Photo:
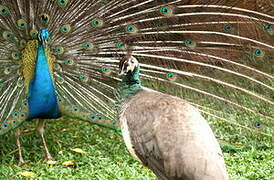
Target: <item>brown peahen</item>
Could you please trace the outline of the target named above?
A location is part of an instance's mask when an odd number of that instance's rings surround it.
[[[0,135],[6,134],[28,120],[39,118],[39,128],[45,148],[47,159],[51,158],[47,149],[43,133],[44,119],[56,118],[62,116],[68,116],[89,121],[99,125],[116,129],[120,129],[115,109],[115,96],[113,91],[121,80],[117,75],[119,60],[130,51],[139,61],[143,86],[161,92],[180,97],[190,102],[202,112],[214,130],[219,140],[238,146],[259,144],[273,137],[274,104],[273,99],[274,90],[273,75],[273,41],[273,0],[245,0],[122,0],[0,0],[0,26],[1,38],[0,45]],[[16,131],[17,143],[20,147],[19,137],[20,131]],[[20,161],[23,162],[19,147]]]
[[[140,69],[138,60],[132,56],[128,56],[120,62],[120,74],[125,75],[120,86],[117,90],[117,96],[120,101],[119,113],[124,141],[130,153],[136,158],[151,169],[160,180],[224,180],[228,179],[222,152],[218,143],[212,131],[197,109],[185,101],[176,97],[158,92],[143,89],[141,85],[140,73]]]

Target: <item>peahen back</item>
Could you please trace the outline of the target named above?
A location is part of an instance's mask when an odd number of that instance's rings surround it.
[[[240,0],[140,0],[37,0],[18,0],[14,1],[2,0],[0,4],[0,28],[1,32],[0,51],[0,123],[1,127],[0,134],[4,134],[27,120],[29,115],[28,104],[26,100],[28,91],[27,84],[36,66],[27,59],[32,55],[28,49],[30,41],[37,39],[38,31],[42,28],[48,29],[51,35],[48,43],[49,53],[52,58],[49,63],[51,69],[59,107],[62,115],[74,117],[90,121],[105,126],[119,128],[119,123],[116,118],[114,91],[121,79],[117,76],[119,60],[129,52],[140,61],[143,85],[148,88],[178,96],[191,102],[201,110],[206,116],[220,140],[239,145],[250,143],[256,143],[273,137],[274,103],[274,65],[273,36],[274,2],[270,0],[261,1],[255,0],[244,1]]]

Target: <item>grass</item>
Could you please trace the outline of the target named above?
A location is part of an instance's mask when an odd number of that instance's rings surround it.
[[[45,162],[40,138],[35,131],[35,121],[27,122],[22,127],[23,131],[21,139],[21,143],[23,147],[23,155],[26,162],[23,166],[18,167],[17,148],[14,137],[11,133],[0,138],[0,156],[1,160],[0,171],[0,180],[6,180],[29,179],[29,178],[20,176],[19,172],[30,171],[36,174],[32,179],[43,180],[88,180],[92,179],[105,180],[113,179],[132,180],[143,180],[156,179],[154,174],[148,169],[132,158],[127,151],[120,135],[111,130],[92,125],[85,122],[65,118],[56,120],[49,120],[46,130],[46,136],[49,148],[52,155],[58,163],[54,165],[49,165]],[[273,138],[265,137],[250,131],[246,131],[239,126],[205,115],[220,143],[223,151],[228,172],[231,180],[270,180],[274,179],[274,175],[273,171],[274,167]],[[218,115],[226,120],[264,132],[269,134],[273,134],[273,121],[259,117],[243,111],[238,108],[233,108],[226,103],[220,102],[210,99],[206,96],[202,96],[194,92],[189,92],[186,90],[180,90],[157,85],[162,91],[179,96],[185,99],[191,99],[202,104],[207,108],[219,110]],[[272,112],[269,105],[260,104],[256,101],[243,95],[238,92],[234,92],[229,89],[216,87],[214,84],[206,83],[205,89],[212,89],[214,93],[226,94],[236,101],[249,107],[253,106],[261,112]],[[61,165],[66,161],[72,161],[76,164],[68,167]],[[87,153],[83,154],[72,151],[72,148],[80,148]],[[258,121],[262,122],[262,127],[256,129],[254,125]],[[187,96],[191,93],[191,97]]]
[[[46,130],[48,146],[52,155],[58,163],[57,165],[49,165],[45,162],[39,135],[35,131],[35,122],[25,123],[24,132],[22,136],[23,155],[26,162],[23,166],[19,167],[17,165],[18,161],[15,140],[12,135],[8,135],[1,139],[0,151],[1,153],[0,180],[27,179],[26,177],[23,177],[17,174],[24,171],[30,171],[35,173],[36,175],[33,179],[44,180],[60,180],[68,180],[113,179],[155,179],[153,173],[136,161],[129,155],[124,145],[121,137],[113,131],[88,124],[89,123],[68,119],[61,119],[57,120],[49,120],[48,125]],[[75,165],[69,167],[61,166],[64,161],[74,161]],[[71,150],[73,148],[79,148],[88,153],[84,154],[78,153]]]
[[[112,131],[94,126],[87,123],[68,119],[60,119],[58,120],[49,120],[46,131],[48,144],[50,151],[59,164],[55,165],[49,165],[45,163],[41,145],[40,138],[35,131],[35,122],[31,122],[25,123],[22,138],[23,153],[26,163],[22,166],[18,168],[17,149],[14,137],[10,134],[1,139],[0,149],[1,155],[0,176],[0,180],[30,179],[17,174],[24,171],[30,171],[36,173],[33,179],[42,180],[82,180],[97,179],[101,180],[116,179],[130,179],[135,180],[155,179],[154,174],[149,170],[133,159],[128,153],[123,143],[122,139],[119,135]],[[261,180],[274,179],[273,171],[274,167],[274,156],[271,147],[259,150],[257,149],[230,149],[224,145],[223,148],[227,168],[230,175],[230,179],[241,180],[247,179],[250,180]],[[65,167],[60,164],[66,161],[75,161],[75,166]],[[71,148],[80,148],[88,153],[83,154],[72,151]]]

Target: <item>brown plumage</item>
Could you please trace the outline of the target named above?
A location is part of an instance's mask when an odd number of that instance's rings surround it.
[[[147,90],[138,90],[136,94],[123,101],[120,107],[120,119],[124,140],[130,153],[151,169],[159,179],[168,180],[178,179],[187,180],[223,180],[228,179],[222,153],[219,145],[211,129],[205,120],[196,108],[185,101],[176,97],[153,91]],[[136,71],[132,72],[122,67],[136,66],[134,68],[139,68],[137,64],[132,63],[122,60],[126,66],[120,66],[123,72],[127,72],[127,76],[133,76]],[[128,60],[132,59],[137,60],[133,57]]]

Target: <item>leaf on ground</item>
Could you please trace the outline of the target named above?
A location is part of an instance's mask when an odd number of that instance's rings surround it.
[[[76,164],[72,161],[66,161],[62,163],[62,165],[67,167],[68,166],[72,166]]]
[[[25,171],[17,173],[17,175],[27,177],[33,178],[36,174],[32,172],[28,171]]]
[[[70,150],[76,152],[78,153],[84,154],[88,153],[79,148],[74,148]]]
[[[46,164],[53,165],[57,164],[57,161],[50,160],[46,162],[48,163]]]

